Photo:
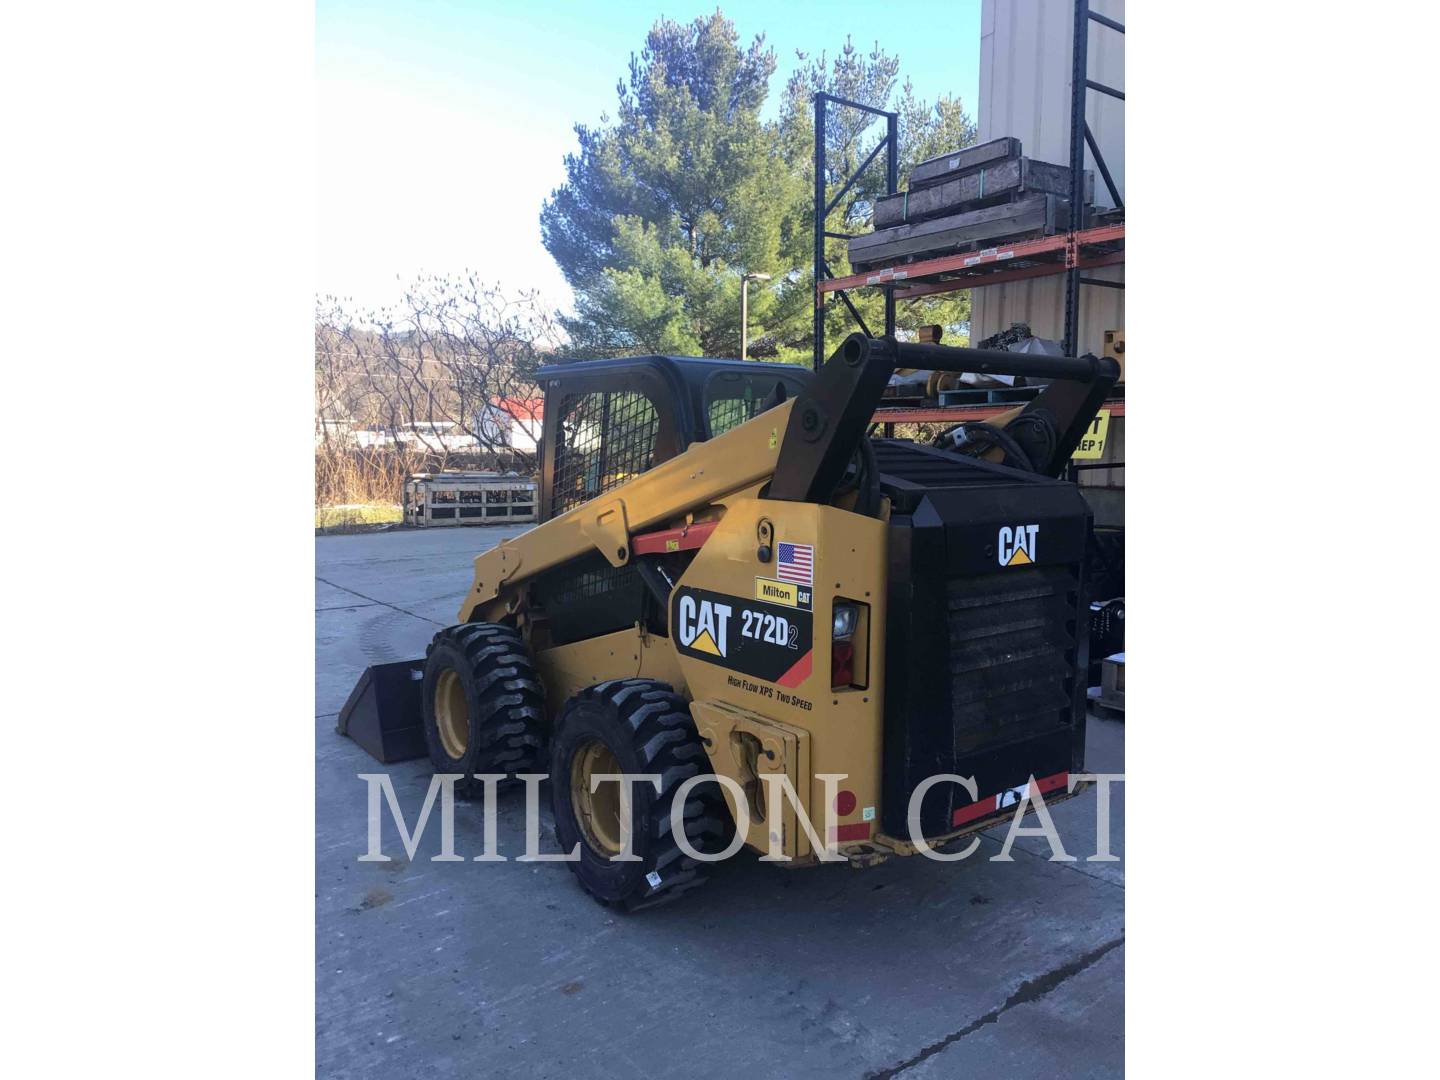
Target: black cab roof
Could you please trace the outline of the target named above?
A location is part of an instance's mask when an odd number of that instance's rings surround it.
[[[726,402],[760,402],[772,397],[779,383],[781,400],[793,399],[814,376],[808,368],[790,364],[703,357],[648,355],[602,359],[568,359],[545,365],[537,371],[537,382],[547,395],[565,385],[583,382],[587,386],[605,385],[617,389],[663,386],[667,392],[660,396],[669,399],[677,410],[682,446],[714,436],[712,414]]]

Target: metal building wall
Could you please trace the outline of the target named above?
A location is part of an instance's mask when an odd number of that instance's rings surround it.
[[[1025,155],[1056,164],[1068,164],[1074,4],[1066,0],[983,0],[978,125],[980,142],[1006,135],[1020,138]],[[972,292],[972,344],[1017,322],[1028,322],[1036,336],[1059,340],[1064,336],[1064,277],[1057,276],[977,289]],[[1124,327],[1124,291],[1081,285],[1078,352],[1102,353],[1104,331]],[[1093,91],[1087,94],[1087,119],[1123,199],[1124,195],[1124,103]],[[1091,22],[1089,30],[1089,78],[1124,91],[1124,35]],[[1124,0],[1091,0],[1091,10],[1124,23]],[[1124,265],[1087,271],[1085,276],[1124,281]],[[1112,205],[1104,183],[1096,174],[1095,195],[1097,205]],[[1087,152],[1087,169],[1094,166]]]

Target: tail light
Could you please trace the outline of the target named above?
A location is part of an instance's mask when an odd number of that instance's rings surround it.
[[[853,642],[843,641],[832,642],[832,689],[850,688],[854,680],[854,647]]]
[[[858,605],[838,602],[833,605],[831,669],[831,689],[847,688],[855,684],[855,634],[860,621]]]

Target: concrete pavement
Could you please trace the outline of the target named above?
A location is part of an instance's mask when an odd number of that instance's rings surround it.
[[[1053,815],[1073,863],[1051,863],[1044,838],[1020,839],[1011,863],[994,863],[1006,830],[991,830],[974,857],[947,866],[912,857],[860,872],[843,865],[789,872],[743,855],[725,864],[709,884],[676,904],[629,918],[611,913],[583,894],[563,864],[432,862],[439,834],[432,823],[412,864],[386,814],[384,846],[394,863],[366,863],[366,785],[356,774],[387,771],[412,826],[430,781],[427,760],[383,767],[334,731],[336,714],[365,665],[421,655],[434,631],[453,622],[475,555],[524,527],[397,531],[316,538],[316,828],[317,1074],[322,1077],[632,1077],[636,1075],[937,1078],[971,1075],[1109,1077],[1123,1072],[1124,863],[1085,863],[1095,851],[1095,794],[1056,806]],[[1090,717],[1088,757],[1091,771],[1123,772],[1123,724]],[[523,793],[501,795],[499,849],[511,858],[525,850]],[[456,812],[456,851],[470,857],[482,851],[480,809],[462,802]],[[1112,787],[1111,850],[1123,858],[1124,784]],[[546,810],[543,850],[556,851]]]

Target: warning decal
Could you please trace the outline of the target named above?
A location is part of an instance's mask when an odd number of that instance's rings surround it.
[[[1077,460],[1100,460],[1103,456],[1111,414],[1109,410],[1103,409],[1098,411],[1071,457]]]

